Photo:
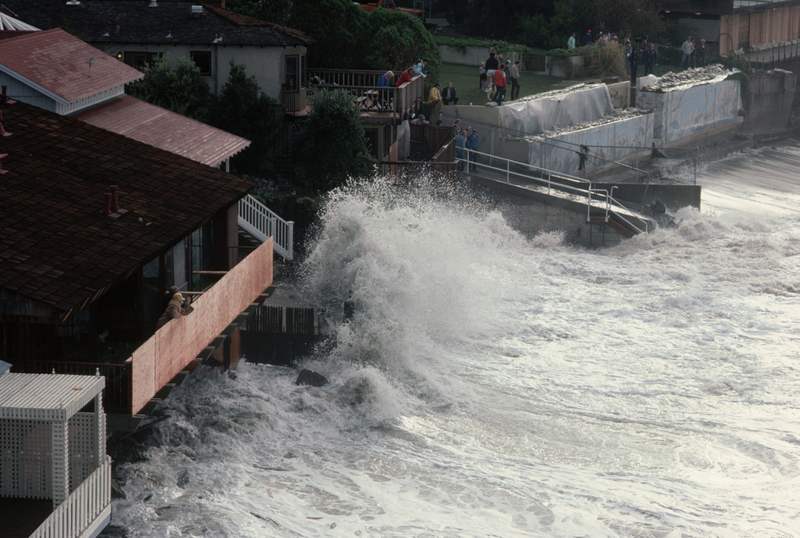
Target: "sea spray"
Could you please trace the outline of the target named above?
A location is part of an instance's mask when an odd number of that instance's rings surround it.
[[[379,536],[564,536],[798,537],[795,520],[800,509],[800,443],[796,442],[800,348],[800,285],[797,262],[800,233],[798,190],[786,190],[800,168],[783,184],[745,160],[726,165],[754,176],[730,185],[732,174],[703,171],[704,211],[677,211],[678,227],[638,236],[609,249],[588,250],[562,245],[556,233],[527,240],[506,225],[497,208],[485,209],[457,190],[445,197],[437,188],[394,188],[391,183],[353,184],[332,196],[297,286],[331,315],[331,342],[306,362],[332,381],[325,387],[297,386],[295,369],[242,363],[235,378],[201,367],[159,405],[158,412],[173,417],[157,426],[143,460],[119,466],[127,498],[114,501],[114,523],[125,527],[129,536]],[[351,296],[357,305],[347,320],[342,306]],[[781,186],[768,197],[762,181]],[[787,149],[786,162],[799,152]]]

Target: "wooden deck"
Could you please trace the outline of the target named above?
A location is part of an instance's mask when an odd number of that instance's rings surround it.
[[[52,513],[53,504],[52,500],[10,498],[0,497],[0,533],[5,538],[29,538]]]

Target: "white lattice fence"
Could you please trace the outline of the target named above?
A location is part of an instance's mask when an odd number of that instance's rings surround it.
[[[0,420],[0,494],[11,497],[43,499],[51,498],[52,440],[51,424],[47,422],[28,420],[7,420]]]
[[[74,491],[76,487],[86,479],[98,467],[97,452],[96,418],[94,413],[78,413],[69,419],[69,439],[70,491]]]

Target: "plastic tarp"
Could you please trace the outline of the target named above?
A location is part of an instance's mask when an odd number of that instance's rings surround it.
[[[500,126],[508,130],[508,134],[514,136],[533,135],[564,128],[584,122],[596,120],[615,111],[608,88],[605,84],[592,84],[538,94],[535,98],[511,101],[498,107]]]
[[[734,80],[725,80],[726,74],[710,81],[657,91],[642,91],[638,93],[637,107],[641,109],[653,110],[655,116],[653,138],[666,145],[697,135],[723,125],[738,122],[739,98],[739,82]]]
[[[585,144],[589,149],[585,172],[590,174],[592,170],[610,165],[634,155],[639,152],[649,153],[649,149],[652,145],[653,114],[643,114],[588,127],[574,131],[563,132],[551,137],[537,137],[531,141],[529,163],[534,166],[569,175],[580,176],[580,146]]]

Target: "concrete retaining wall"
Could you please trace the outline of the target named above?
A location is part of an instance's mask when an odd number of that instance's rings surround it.
[[[446,45],[440,45],[439,49],[442,56],[442,62],[463,65],[475,66],[476,70],[476,77],[478,72],[477,69],[480,63],[486,61],[489,57],[489,53],[488,48],[478,47],[467,47],[465,53],[459,50]],[[513,64],[516,60],[521,59],[519,53],[507,51],[502,52],[503,60],[510,60]]]
[[[788,128],[796,86],[797,76],[790,73],[770,73],[751,76],[749,89],[751,98],[750,106],[744,121],[744,128],[749,130],[774,129]]]
[[[662,202],[671,214],[682,207],[692,207],[701,210],[701,185],[655,184],[609,183],[593,183],[593,187],[610,191],[612,187],[616,187],[614,191],[614,198],[623,202],[649,206],[657,201]]]
[[[622,236],[605,226],[589,225],[585,222],[586,218],[585,207],[580,207],[576,204],[572,207],[566,207],[555,204],[550,200],[545,202],[540,199],[540,195],[534,191],[482,178],[474,175],[471,181],[472,185],[489,189],[493,198],[498,201],[504,217],[513,228],[531,239],[542,233],[562,233],[565,243],[591,247],[610,246],[618,244],[623,240]]]
[[[614,108],[618,110],[623,110],[629,108],[630,102],[630,82],[625,81],[616,83],[608,84],[607,85]]]
[[[567,79],[586,78],[585,62],[585,58],[581,56],[557,57],[547,56],[545,62],[545,73],[549,76]]]

